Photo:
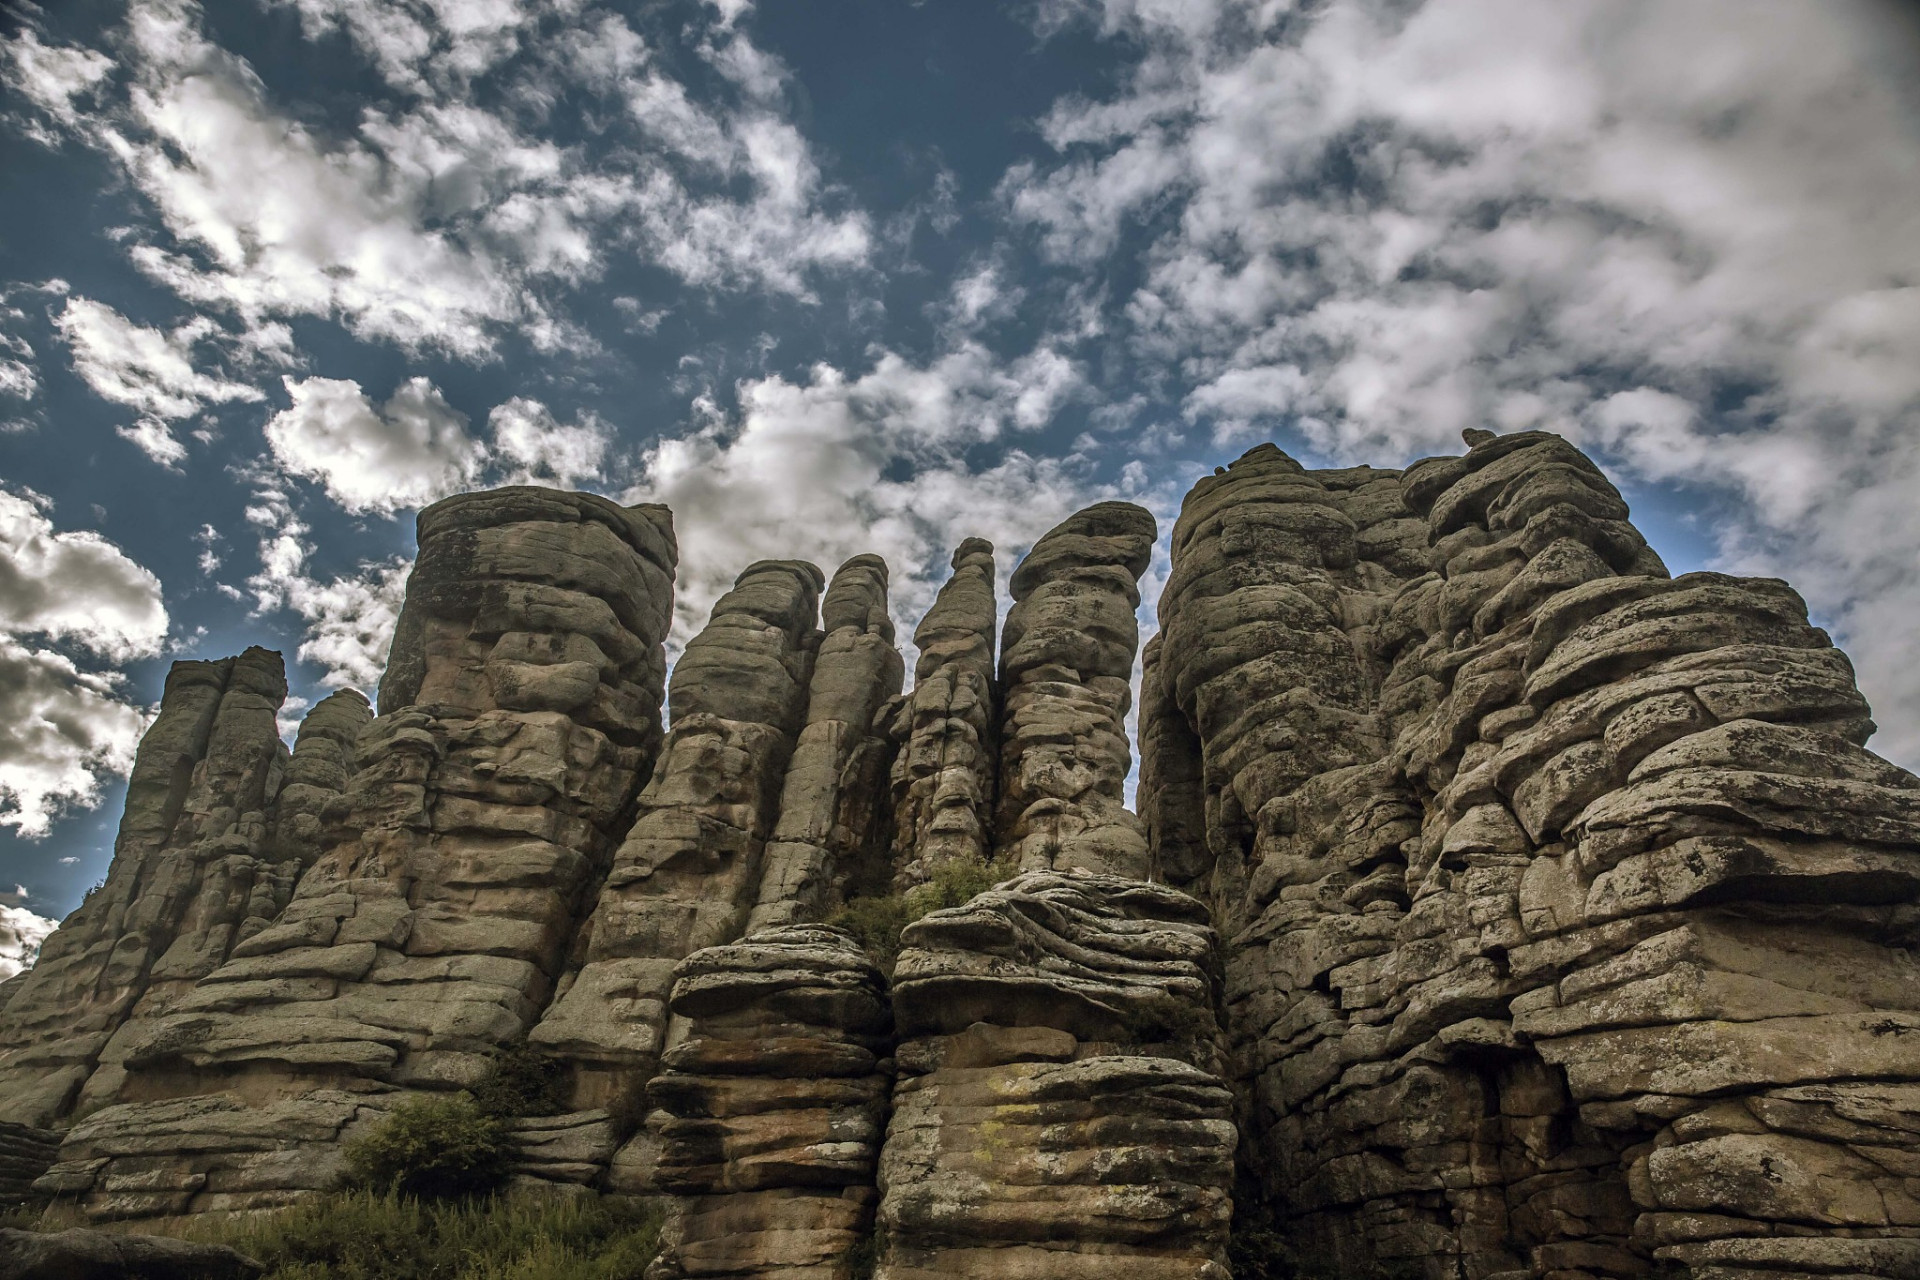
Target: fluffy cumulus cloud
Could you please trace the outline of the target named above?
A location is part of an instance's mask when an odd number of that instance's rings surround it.
[[[0,824],[26,836],[41,836],[64,808],[98,804],[103,778],[128,771],[147,713],[129,702],[122,675],[83,668],[72,655],[33,641],[58,643],[101,659],[117,661],[158,653],[169,626],[158,580],[107,540],[87,531],[55,532],[44,498],[0,490]]]
[[[1077,507],[1111,494],[1080,457],[1041,457],[1011,446],[986,466],[968,463],[968,448],[1043,425],[1080,384],[1078,370],[1051,350],[1042,349],[1008,364],[969,344],[924,365],[884,352],[858,377],[831,365],[817,365],[803,381],[773,375],[740,383],[737,412],[703,401],[705,424],[693,434],[660,442],[645,457],[643,477],[624,500],[664,502],[672,508],[681,552],[675,634],[682,640],[705,622],[708,609],[741,569],[758,558],[811,558],[828,574],[850,555],[877,551],[892,566],[894,616],[911,621],[921,616],[944,577],[946,556],[964,536],[986,536],[1000,545],[1004,571],[1015,553]]]
[[[249,384],[227,380],[205,372],[195,365],[194,347],[219,331],[213,321],[201,315],[170,331],[138,325],[109,306],[91,299],[69,298],[54,324],[71,349],[75,372],[102,398],[133,408],[139,416],[135,424],[119,431],[156,461],[171,466],[185,458],[185,447],[170,431],[168,422],[190,418],[212,403],[264,400],[263,394]]]
[[[357,573],[322,580],[311,572],[312,530],[295,512],[293,495],[285,488],[267,480],[258,486],[245,515],[259,533],[260,571],[247,580],[258,613],[290,609],[307,627],[296,656],[322,668],[321,684],[333,687],[356,687],[372,693],[384,668],[412,562],[399,559],[361,566]]]
[[[561,424],[543,402],[516,396],[491,410],[489,418],[496,458],[505,471],[506,483],[545,484],[566,489],[601,478],[614,433],[609,425],[589,413],[576,423]]]
[[[1142,50],[1122,92],[1060,100],[1042,124],[1057,158],[1008,173],[1002,205],[1055,261],[1082,272],[1137,252],[1141,283],[1125,301],[1126,342],[1142,365],[1178,371],[1188,424],[1223,444],[1288,422],[1329,457],[1395,460],[1457,446],[1461,427],[1561,430],[1632,475],[1724,494],[1738,509],[1722,534],[1727,565],[1788,575],[1844,636],[1891,731],[1877,745],[1909,763],[1920,759],[1920,677],[1906,657],[1920,605],[1920,292],[1911,252],[1920,239],[1920,145],[1910,87],[1895,61],[1920,35],[1903,7],[1871,0],[1812,6],[1777,0],[1535,4],[1522,0],[1338,0],[1314,6],[1064,0],[1041,7],[1047,25],[1088,22]]]
[[[485,447],[467,433],[467,417],[447,402],[440,390],[423,376],[403,381],[386,401],[377,406],[355,381],[314,377],[297,380],[289,377],[283,381],[292,405],[270,417],[264,430],[274,459],[289,473],[318,481],[332,499],[349,512],[391,512],[423,505],[473,485],[485,459]]]

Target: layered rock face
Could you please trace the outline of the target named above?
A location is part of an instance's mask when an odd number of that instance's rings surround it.
[[[1478,440],[1468,454],[1393,471],[1308,472],[1266,445],[1194,490],[1175,530],[1160,652],[1150,655],[1142,736],[1159,866],[1209,899],[1227,936],[1229,1010],[1253,1170],[1298,1253],[1356,1272],[1383,1262],[1443,1276],[1630,1276],[1667,1262],[1707,1275],[1910,1275],[1920,1263],[1912,1165],[1917,1067],[1900,1043],[1914,1027],[1913,929],[1920,878],[1920,781],[1860,748],[1871,727],[1848,666],[1785,584],[1702,573],[1670,580],[1599,470],[1561,439],[1533,433]]]
[[[793,1280],[854,1280],[857,1252],[870,1233],[875,1200],[874,1177],[891,1087],[891,1020],[881,973],[844,933],[820,927],[783,926],[757,931],[735,944],[700,951],[679,966],[670,1006],[686,1023],[686,1037],[667,1052],[647,1092],[660,1149],[652,1186],[675,1197],[662,1257],[648,1273],[649,1280],[778,1276]]]
[[[110,1091],[89,1086],[87,1119],[73,1129],[47,1184],[102,1216],[149,1216],[258,1205],[328,1184],[338,1171],[338,1141],[404,1091],[469,1086],[484,1077],[497,1050],[525,1033],[546,1003],[658,738],[657,713],[674,559],[670,524],[661,508],[627,508],[586,495],[522,488],[451,498],[421,513],[419,553],[382,689],[382,714],[353,735],[355,771],[339,798],[316,806],[310,789],[328,777],[349,732],[335,699],[315,710],[322,721],[299,740],[314,759],[278,834],[296,847],[325,846],[283,906],[156,1017],[128,1022],[115,1039],[126,1071]],[[271,708],[255,712],[272,734]]]
[[[823,633],[808,690],[806,723],[797,740],[782,787],[778,820],[768,848],[757,901],[747,924],[752,929],[822,918],[829,904],[846,899],[848,885],[885,883],[890,874],[891,811],[887,781],[895,749],[888,732],[902,687],[904,663],[896,647],[887,598],[888,570],[880,556],[860,555],[843,564],[832,579],[822,603]]]
[[[1229,1256],[1308,1272],[1463,1280],[1920,1276],[1920,781],[1863,748],[1873,728],[1847,662],[1781,582],[1665,571],[1600,470],[1557,436],[1469,434],[1469,451],[1406,468],[1309,471],[1267,444],[1195,486],[1174,529],[1159,632],[1141,657],[1139,814],[1124,805],[1134,606],[1156,528],[1144,509],[1106,502],[1065,520],[1017,567],[997,666],[993,548],[970,538],[916,636],[915,687],[904,693],[882,562],[859,555],[826,582],[802,561],[749,565],[675,665],[663,735],[664,650],[676,553],[665,511],[522,487],[430,507],[377,718],[351,693],[316,706],[289,757],[273,726],[284,685],[274,654],[177,665],[135,769],[112,872],[0,1006],[0,1121],[62,1129],[59,1159],[34,1185],[107,1219],[271,1206],[331,1182],[342,1144],[406,1095],[471,1087],[523,1037],[567,1066],[576,1111],[516,1120],[519,1179],[669,1196],[669,1246],[651,1278],[1224,1277]],[[907,928],[891,975],[825,921],[849,897],[999,857],[1023,874]],[[36,1130],[14,1129],[16,1182],[51,1153]]]
[[[822,581],[818,569],[804,562],[764,561],[748,567],[714,606],[709,623],[688,645],[674,669],[670,691],[671,731],[585,928],[574,944],[575,966],[532,1034],[533,1042],[580,1065],[577,1102],[598,1106],[645,1085],[661,1052],[675,965],[696,950],[735,938],[758,895],[766,841],[774,828],[787,764],[807,714],[807,693],[820,636],[815,624]]]
[[[166,1011],[241,944],[267,928],[286,906],[303,866],[298,856],[275,858],[270,847],[274,803],[287,770],[288,754],[274,721],[287,689],[279,655],[256,647],[233,659],[173,664],[159,713],[137,752],[109,878],[45,942],[37,965],[14,984],[0,1041],[0,1120],[43,1126],[66,1117],[97,1074],[89,1102],[112,1096],[124,1073],[125,1040]]]
[[[1217,944],[1200,903],[1163,887],[1121,877],[1032,873],[908,927],[893,983],[900,1078],[880,1167],[882,1239],[877,1280],[918,1280],[962,1276],[1227,1280],[1225,1261],[1236,1134],[1215,1017],[1219,980]]]
[[[903,887],[924,882],[935,868],[949,862],[984,862],[992,852],[996,763],[995,732],[997,705],[994,676],[996,608],[992,543],[970,537],[952,554],[952,575],[913,636],[918,652],[914,687],[900,711],[892,734],[902,745],[891,774],[897,826],[892,855]]]
[[[1041,539],[1015,571],[1009,587],[1014,600],[1003,631],[1000,675],[1005,707],[1001,724],[1002,782],[997,825],[1001,850],[1021,870],[1086,870],[1143,878],[1150,866],[1145,827],[1124,804],[1124,784],[1132,762],[1123,722],[1132,704],[1130,678],[1137,647],[1138,579],[1147,567],[1157,531],[1152,514],[1133,504],[1107,501],[1075,514]]]

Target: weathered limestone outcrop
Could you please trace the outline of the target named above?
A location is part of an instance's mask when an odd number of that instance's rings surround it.
[[[1025,874],[957,909],[933,913],[907,928],[893,983],[900,1077],[880,1168],[882,1240],[877,1280],[924,1280],[955,1276],[1194,1278],[1223,1280],[1236,1135],[1214,1013],[1219,983],[1217,944],[1201,903],[1163,887],[1117,876]]]
[[[904,671],[887,605],[888,572],[884,560],[871,554],[851,558],[835,573],[822,603],[823,634],[808,690],[806,722],[793,751],[782,788],[777,823],[767,849],[758,900],[748,920],[749,930],[822,918],[829,904],[847,898],[846,886],[884,884],[890,877],[891,814],[887,782],[894,752],[888,724],[901,692]]]
[[[0,1228],[0,1280],[252,1280],[266,1269],[259,1263],[227,1247],[158,1236],[79,1229],[44,1234]]]
[[[91,1114],[70,1132],[59,1163],[44,1181],[101,1217],[144,1217],[267,1204],[328,1184],[338,1171],[339,1141],[406,1091],[468,1087],[484,1076],[498,1050],[524,1033],[545,1005],[658,738],[656,716],[674,562],[670,525],[662,508],[626,508],[593,496],[517,488],[450,498],[420,514],[420,550],[382,689],[382,713],[355,738],[355,772],[341,798],[319,806],[317,840],[328,847],[302,875],[286,907],[174,1000],[164,1016],[123,1028],[125,1077],[89,1099]],[[323,727],[302,742],[338,743],[345,735]],[[324,774],[326,753],[315,748],[314,778]]]
[[[35,968],[20,977],[7,1003],[4,1035],[0,1035],[0,1120],[43,1126],[65,1117],[97,1071],[102,1076],[92,1096],[110,1096],[122,1074],[123,1044],[109,1044],[125,1029],[164,1013],[241,942],[262,930],[285,907],[301,867],[297,859],[273,861],[267,851],[272,806],[288,760],[274,720],[287,688],[279,654],[253,647],[235,659],[175,663],[168,676],[159,715],[140,743],[108,880],[47,939]]]
[[[1669,1269],[1704,1280],[1920,1275],[1920,780],[1864,749],[1873,727],[1848,665],[1785,583],[1707,573],[1671,579],[1599,468],[1557,436],[1470,434],[1467,454],[1391,469],[1308,470],[1267,444],[1195,486],[1175,527],[1159,633],[1142,654],[1140,815],[1122,804],[1137,583],[1155,536],[1146,511],[1108,502],[1063,521],[1018,567],[996,677],[992,547],[971,538],[919,629],[915,688],[902,697],[883,563],[855,556],[826,589],[811,564],[749,565],[674,668],[669,732],[659,722],[675,551],[665,511],[530,488],[464,496],[429,508],[377,719],[350,693],[316,706],[289,758],[272,723],[285,686],[274,654],[177,665],[135,770],[109,881],[47,943],[40,966],[0,993],[0,1121],[65,1127],[58,1159],[32,1185],[103,1218],[141,1219],[278,1204],[332,1181],[342,1143],[408,1094],[472,1086],[522,1036],[569,1065],[575,1111],[516,1120],[520,1181],[668,1193],[677,1206],[656,1279],[776,1277],[848,1280],[874,1258],[878,1277],[1224,1277],[1230,1216],[1271,1265],[1452,1280],[1609,1280]],[[906,929],[891,988],[847,935],[818,923],[850,895],[1002,854],[1026,873]],[[0,1182],[35,1172],[48,1144],[0,1126]]]
[[[1157,532],[1152,514],[1134,504],[1105,501],[1071,516],[1036,543],[1011,577],[1012,599],[1001,642],[1001,784],[996,829],[1001,853],[1022,870],[1086,870],[1144,878],[1150,862],[1145,827],[1124,804],[1124,785],[1131,763],[1124,722],[1132,703],[1130,679],[1138,642],[1138,580],[1148,564]]]
[[[1600,471],[1562,439],[1536,433],[1477,440],[1469,454],[1393,471],[1308,472],[1266,445],[1194,490],[1175,530],[1160,649],[1146,692],[1143,775],[1168,791],[1149,808],[1161,865],[1211,901],[1229,941],[1229,1013],[1255,1141],[1243,1154],[1302,1255],[1356,1272],[1379,1261],[1437,1276],[1630,1276],[1667,1261],[1710,1275],[1910,1274],[1920,1265],[1911,1101],[1919,1073],[1897,1043],[1917,1022],[1911,952],[1920,877],[1920,782],[1860,748],[1871,727],[1847,666],[1784,584],[1698,573],[1670,581]]]
[[[686,1037],[669,1050],[647,1092],[660,1151],[652,1186],[674,1197],[662,1257],[648,1273],[649,1280],[741,1280],[760,1276],[853,1280],[858,1250],[869,1235],[875,1199],[874,1176],[891,1088],[891,1021],[880,972],[846,935],[821,927],[787,926],[757,931],[737,943],[696,952],[678,967],[671,1009],[686,1022]]]
[[[899,885],[906,888],[925,881],[937,866],[951,862],[985,862],[993,851],[992,817],[996,777],[994,635],[997,616],[992,543],[969,537],[951,556],[953,573],[915,632],[915,683],[895,721],[894,736],[903,744],[892,771],[896,832],[892,853]]]
[[[617,1101],[643,1086],[657,1064],[667,1024],[667,1003],[676,963],[699,949],[733,940],[758,896],[765,845],[772,831],[787,765],[806,716],[806,695],[820,638],[815,622],[823,579],[813,564],[764,560],[748,567],[714,606],[709,623],[689,644],[674,668],[670,692],[671,731],[584,930],[574,944],[575,966],[531,1036],[535,1044],[577,1064],[576,1102],[591,1107]]]
[[[57,1132],[0,1121],[0,1209],[34,1200],[33,1185],[57,1159],[61,1136]]]

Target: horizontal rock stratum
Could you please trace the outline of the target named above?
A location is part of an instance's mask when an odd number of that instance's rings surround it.
[[[519,1179],[666,1196],[673,1209],[653,1280],[1193,1277],[1308,1273],[1463,1280],[1920,1275],[1920,780],[1866,750],[1873,726],[1849,664],[1784,582],[1666,571],[1598,467],[1558,436],[1470,432],[1468,452],[1395,469],[1309,470],[1267,444],[1200,482],[1182,505],[1139,687],[1137,805],[1126,804],[1139,587],[1160,533],[1147,510],[1109,501],[1067,518],[1011,569],[1004,599],[990,543],[966,539],[916,641],[909,686],[880,559],[747,564],[666,677],[676,549],[668,511],[524,486],[451,498],[420,513],[420,549],[376,713],[351,691],[315,706],[289,754],[274,728],[286,681],[275,653],[177,664],[135,765],[110,876],[0,996],[0,1163],[97,1219],[143,1220],[279,1205],[331,1184],[345,1143],[409,1097],[476,1087],[509,1048],[560,1064],[571,1110],[518,1121]],[[850,898],[936,890],[994,866],[1001,884],[912,924],[880,955],[831,924]]]

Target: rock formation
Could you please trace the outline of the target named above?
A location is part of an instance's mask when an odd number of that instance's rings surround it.
[[[1016,568],[997,672],[992,547],[970,538],[916,636],[915,686],[902,695],[883,563],[860,555],[833,576],[791,560],[749,565],[678,661],[660,725],[675,549],[665,511],[522,487],[429,507],[377,718],[351,693],[314,708],[289,758],[273,726],[284,683],[274,654],[177,665],[135,768],[112,872],[0,1006],[0,1121],[60,1129],[59,1158],[34,1185],[105,1219],[276,1205],[330,1181],[343,1143],[407,1095],[471,1087],[523,1040],[561,1062],[575,1110],[515,1120],[521,1180],[667,1194],[676,1207],[655,1280],[1134,1276],[1224,1280],[1229,1259],[1297,1272],[1481,1280],[1920,1276],[1920,780],[1864,749],[1873,727],[1848,665],[1785,583],[1707,573],[1670,578],[1598,467],[1557,436],[1472,433],[1464,456],[1313,472],[1266,444],[1194,487],[1174,528],[1158,633],[1141,657],[1138,816],[1123,803],[1137,586],[1156,534],[1145,510],[1107,502],[1063,521]],[[826,918],[849,897],[999,855],[1024,873],[906,928],[891,980]],[[0,1173],[22,1179],[51,1153],[35,1130],[0,1128]]]
[[[848,884],[884,884],[890,877],[891,813],[886,783],[894,751],[886,723],[898,700],[904,673],[887,604],[888,567],[877,555],[860,555],[844,563],[834,576],[822,603],[823,633],[808,690],[806,721],[795,746],[782,787],[778,820],[767,850],[758,901],[747,921],[750,929],[821,918],[830,902],[844,901]]]
[[[1014,602],[1007,616],[1001,642],[1001,790],[996,828],[1001,851],[1020,870],[1084,869],[1143,878],[1150,866],[1145,828],[1124,805],[1124,786],[1131,764],[1124,723],[1132,703],[1130,678],[1138,643],[1138,579],[1147,567],[1157,531],[1152,514],[1130,503],[1105,502],[1079,512],[1042,537],[1016,570],[1009,585]]]
[[[99,1074],[92,1098],[111,1097],[123,1074],[124,1042],[223,962],[235,946],[262,932],[286,907],[302,867],[297,859],[275,862],[267,855],[270,813],[288,762],[274,719],[287,690],[280,655],[256,647],[233,659],[176,663],[168,675],[160,712],[137,751],[109,877],[44,943],[37,966],[21,977],[7,1004],[5,1034],[0,1036],[0,1120],[43,1126],[68,1116],[83,1088]]]
[[[584,930],[573,945],[578,963],[532,1034],[533,1042],[580,1065],[576,1099],[584,1105],[604,1105],[645,1085],[664,1046],[668,997],[676,964],[695,950],[735,938],[759,891],[764,848],[775,822],[783,777],[806,714],[806,694],[820,637],[815,625],[822,579],[817,568],[802,561],[761,561],[745,569],[675,665],[670,688],[671,731]]]
[[[1383,471],[1308,472],[1267,445],[1195,488],[1176,527],[1142,773],[1168,789],[1151,807],[1162,865],[1198,887],[1227,937],[1229,1011],[1251,1144],[1243,1155],[1299,1253],[1353,1273],[1384,1263],[1437,1275],[1630,1276],[1665,1262],[1705,1275],[1910,1274],[1920,1261],[1909,1168],[1916,1072],[1899,1042],[1915,1024],[1911,950],[1920,867],[1920,781],[1860,749],[1871,726],[1847,665],[1785,584],[1702,573],[1670,580],[1599,469],[1558,437],[1534,433],[1481,440],[1465,455]]]
[[[918,654],[914,686],[901,709],[893,733],[902,744],[892,772],[896,833],[892,855],[902,887],[924,882],[935,868],[949,862],[983,862],[992,854],[994,783],[997,774],[995,736],[994,630],[997,617],[992,543],[969,537],[950,559],[953,573],[913,635]]]
[[[157,1017],[128,1023],[114,1040],[126,1069],[110,1091],[89,1085],[85,1110],[44,1184],[104,1217],[145,1217],[265,1204],[329,1184],[339,1170],[339,1141],[405,1091],[470,1086],[485,1076],[498,1049],[525,1034],[546,1004],[659,735],[656,721],[675,554],[665,511],[527,487],[450,498],[421,512],[420,548],[381,692],[381,712],[355,738],[355,772],[339,800],[322,805],[317,837],[296,833],[315,806],[304,796],[284,834],[326,845],[280,910]],[[273,734],[271,707],[249,711]],[[340,740],[331,729],[301,742]]]
[[[787,926],[761,930],[734,944],[702,950],[679,965],[671,1000],[673,1012],[687,1021],[687,1037],[668,1051],[646,1092],[660,1148],[652,1186],[675,1196],[663,1254],[648,1280],[774,1275],[854,1280],[853,1260],[871,1231],[877,1163],[891,1085],[891,1022],[881,973],[845,934],[821,927]]]

